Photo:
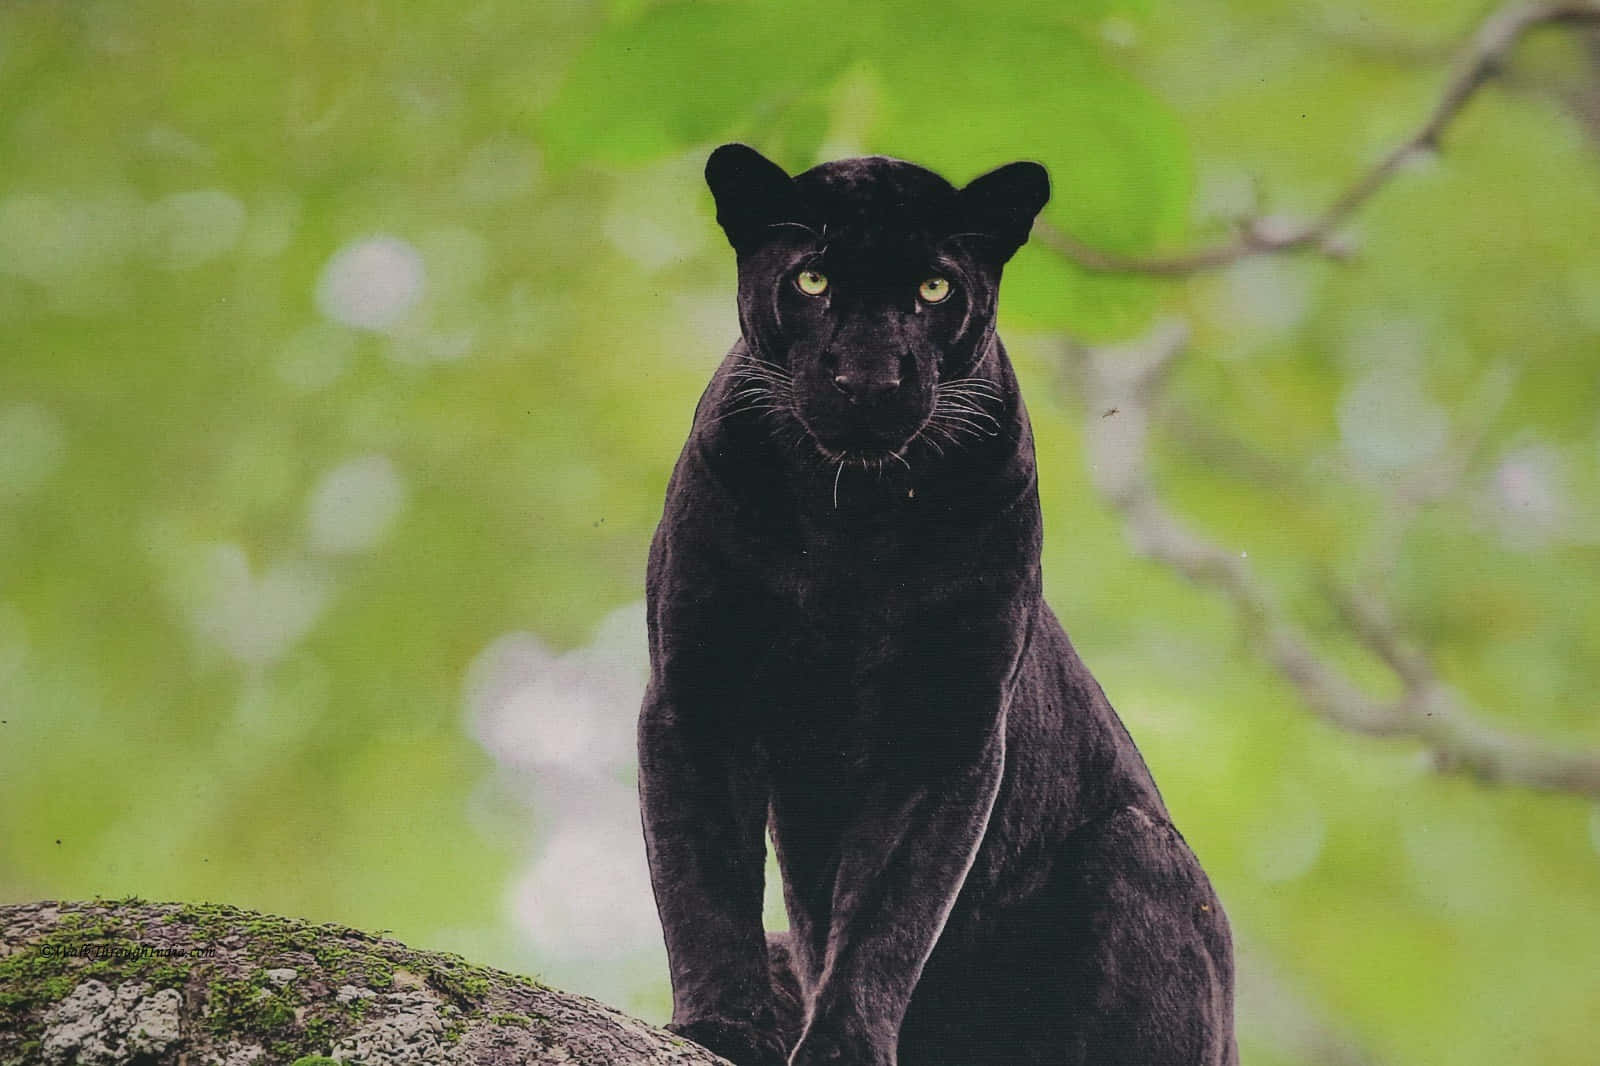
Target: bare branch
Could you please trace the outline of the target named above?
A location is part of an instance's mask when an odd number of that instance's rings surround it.
[[[1298,225],[1285,225],[1262,219],[1247,220],[1233,239],[1214,246],[1168,256],[1125,256],[1097,249],[1044,221],[1035,225],[1033,238],[1084,269],[1099,272],[1179,276],[1220,268],[1250,256],[1269,253],[1316,252],[1335,259],[1348,257],[1349,249],[1336,230],[1414,158],[1438,149],[1444,133],[1479,88],[1499,73],[1509,53],[1527,32],[1542,25],[1600,23],[1600,0],[1556,0],[1552,2],[1519,2],[1507,5],[1488,17],[1476,32],[1429,116],[1412,134],[1361,175],[1317,217]]]
[[[1066,358],[1088,411],[1116,414],[1085,420],[1094,485],[1121,515],[1134,550],[1224,594],[1234,605],[1261,654],[1287,679],[1316,714],[1339,728],[1371,736],[1413,738],[1428,748],[1438,769],[1534,789],[1600,798],[1600,752],[1574,751],[1488,725],[1463,697],[1440,679],[1428,659],[1399,635],[1379,591],[1337,592],[1333,599],[1358,640],[1392,671],[1402,692],[1389,700],[1371,695],[1319,651],[1254,573],[1244,553],[1229,550],[1187,529],[1161,502],[1150,479],[1146,451],[1148,431],[1168,371],[1188,346],[1188,330],[1181,321],[1169,318],[1135,343],[1095,350],[1070,345]],[[1492,407],[1497,388],[1486,388],[1485,407]],[[1458,454],[1469,454],[1477,445],[1473,439]],[[1493,373],[1491,383],[1503,382],[1503,375]],[[1424,499],[1437,489],[1419,490]]]

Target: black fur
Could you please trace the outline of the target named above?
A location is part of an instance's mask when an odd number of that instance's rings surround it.
[[[1031,432],[1008,358],[992,328],[1001,273],[1050,193],[1043,168],[1027,162],[1001,168],[958,190],[927,169],[879,157],[830,162],[793,178],[744,145],[723,146],[706,166],[721,222],[738,256],[741,342],[729,353],[700,402],[651,553],[648,584],[652,674],[639,729],[644,828],[674,986],[674,1029],[744,1066],[1063,1064],[1181,1066],[1233,1063],[1231,946],[1225,915],[1120,722],[1040,595],[1040,512]],[[768,941],[761,920],[765,843],[771,829],[793,932]]]

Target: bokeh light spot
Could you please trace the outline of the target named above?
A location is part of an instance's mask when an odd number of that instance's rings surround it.
[[[367,330],[386,331],[400,323],[420,302],[425,290],[426,272],[422,256],[412,244],[394,236],[376,236],[355,242],[339,250],[323,268],[316,287],[316,303],[324,315],[338,323]]]
[[[659,942],[660,932],[650,885],[642,838],[636,817],[623,822],[574,820],[559,827],[546,844],[533,864],[512,888],[512,917],[541,953],[568,959],[615,958],[635,953],[644,945]]]
[[[1537,547],[1563,531],[1568,514],[1567,496],[1563,488],[1563,464],[1560,454],[1548,445],[1530,444],[1506,453],[1496,466],[1492,475],[1491,496],[1503,538],[1511,547]]]
[[[405,505],[407,494],[406,483],[390,459],[381,454],[348,460],[326,473],[317,484],[310,497],[307,519],[309,541],[312,550],[322,554],[341,555],[371,550],[382,538]]]
[[[660,967],[661,940],[639,824],[636,788],[632,779],[636,755],[636,721],[648,671],[644,604],[640,601],[614,611],[601,622],[590,644],[558,655],[532,633],[507,633],[487,646],[468,668],[465,689],[468,728],[501,769],[496,778],[550,829],[507,894],[510,918],[564,986],[599,995],[621,995],[616,979],[593,966],[596,959],[620,959]],[[491,811],[479,811],[479,818],[496,821]]]
[[[1290,332],[1303,321],[1311,306],[1312,286],[1303,264],[1262,256],[1245,259],[1227,270],[1224,280],[1225,298],[1233,320],[1269,334],[1280,334]]]
[[[604,711],[597,703],[597,693],[565,685],[553,678],[531,680],[517,687],[501,706],[501,712],[487,723],[490,733],[484,738],[494,749],[506,752],[525,769],[564,769],[580,773],[588,766],[596,753],[595,724]]]
[[[1446,441],[1449,425],[1444,411],[1426,396],[1417,375],[1398,371],[1379,371],[1360,380],[1346,390],[1338,405],[1338,421],[1345,450],[1366,468],[1381,471],[1396,470],[1425,460],[1436,454]]]
[[[193,570],[186,575],[178,591],[196,631],[243,665],[264,666],[277,661],[310,631],[326,605],[332,591],[325,577],[300,560],[289,560],[270,567],[260,578],[255,577],[243,548],[235,544],[217,544],[203,550],[203,554],[193,560]]]
[[[616,610],[603,621],[590,645],[561,655],[553,654],[535,635],[508,633],[483,650],[468,670],[467,701],[476,738],[499,763],[521,772],[560,772],[574,777],[589,776],[611,778],[634,762],[634,727],[648,672],[643,602]]]

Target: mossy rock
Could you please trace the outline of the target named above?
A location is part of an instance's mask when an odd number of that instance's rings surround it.
[[[335,1063],[375,1066],[665,1063],[711,1066],[724,1060],[602,1004],[443,953],[413,950],[396,941],[342,926],[310,923],[218,905],[166,904],[130,900],[77,903],[48,902],[0,907],[0,1066],[178,1066],[330,1066]]]

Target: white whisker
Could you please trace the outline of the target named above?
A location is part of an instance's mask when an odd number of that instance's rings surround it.
[[[978,433],[985,433],[989,432],[980,423],[959,415],[946,412],[936,418],[940,423],[952,426],[964,426]]]
[[[966,378],[940,383],[936,389],[941,393],[969,393],[980,394],[993,398],[998,399],[1000,395],[998,388],[991,383],[983,379],[973,378]]]
[[[969,401],[953,401],[943,399],[935,403],[934,414],[947,413],[960,415],[990,422],[998,426],[998,419],[987,409]]]
[[[770,223],[767,228],[773,228],[790,227],[800,229],[810,234],[820,242],[824,236],[811,227],[798,222],[788,221],[778,222]]]

